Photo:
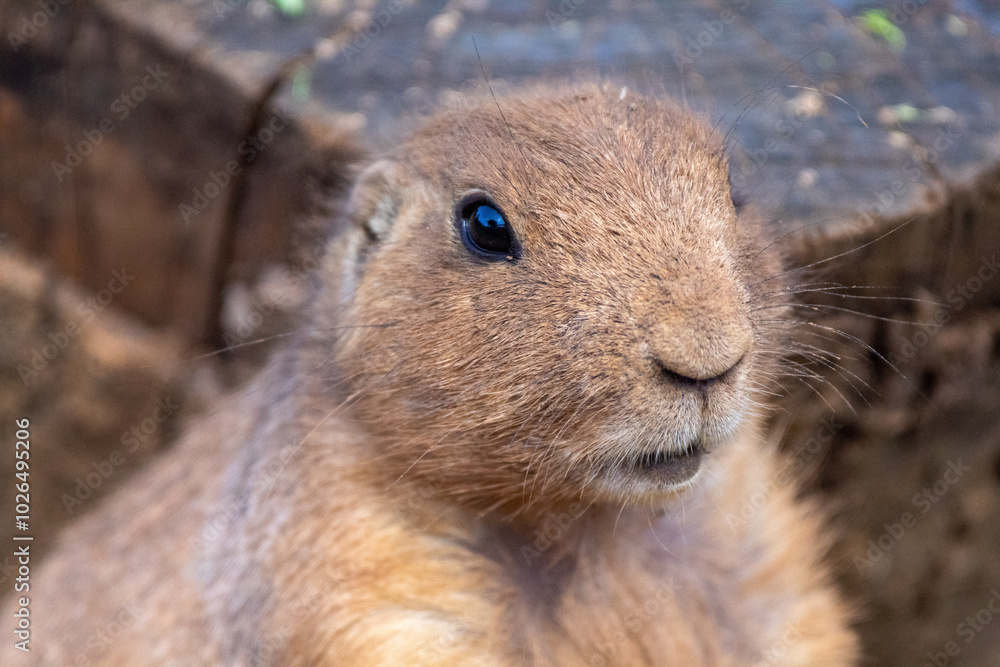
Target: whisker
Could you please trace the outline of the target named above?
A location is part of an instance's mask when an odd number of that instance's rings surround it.
[[[273,340],[302,334],[306,335],[319,332],[351,329],[372,328],[384,328],[398,326],[397,321],[392,323],[380,324],[347,325],[332,327],[309,329],[297,329],[293,331],[279,333],[235,344],[195,356],[183,359],[180,363],[188,363],[216,356],[246,347],[265,343]]]
[[[885,363],[909,385],[916,390],[921,397],[929,401],[930,399],[917,387],[892,363],[870,345],[861,339],[846,332],[830,327],[811,322],[805,322],[809,325],[825,329],[859,343]]]
[[[810,355],[810,358],[837,373],[844,379],[865,403],[872,407],[871,402],[854,385],[843,373],[847,373],[860,382],[868,389],[878,394],[868,383],[851,371],[842,365],[819,355]]]
[[[799,303],[795,304],[782,304],[765,306],[752,309],[756,311],[787,307],[800,308],[811,310],[818,310],[823,309],[834,310],[848,313],[862,317],[883,321],[914,326],[920,326],[919,322],[898,319],[875,315],[855,310],[827,304],[810,304]]]
[[[876,238],[852,249],[824,259],[813,262],[807,265],[787,270],[776,275],[753,284],[751,287],[771,281],[783,276],[811,268],[856,252],[874,244],[890,235],[914,222],[919,218],[915,216]]]
[[[761,298],[772,295],[793,296],[806,293],[822,293],[845,298],[879,300],[903,301],[921,303],[938,306],[945,306],[943,304],[925,299],[910,297],[881,295],[875,296],[852,294],[845,294],[832,290],[861,289],[895,289],[890,287],[874,286],[847,286],[834,283],[804,283],[795,288],[785,288],[760,293]]]
[[[520,144],[516,139],[514,135],[511,127],[505,116],[494,92],[485,70],[481,56],[474,36],[472,36],[472,40],[479,64],[490,94],[507,129],[512,141],[517,148],[526,166],[531,164],[526,157]],[[504,175],[504,177],[520,198],[521,194],[511,180]]]
[[[751,266],[756,259],[767,250],[788,237],[799,232],[812,227],[823,224],[829,221],[831,219],[823,219],[806,224],[785,233],[775,239],[761,249],[750,261]]]
[[[858,109],[843,98],[835,94],[813,87],[807,86],[787,85],[787,88],[811,90],[833,98],[848,106],[856,112],[857,118],[865,128],[869,128],[868,124],[863,119]]]
[[[856,411],[851,403],[835,385],[821,375],[813,371],[803,364],[789,359],[785,363],[791,363],[797,367],[809,377],[823,382],[839,395],[849,409],[856,415]],[[832,411],[833,406],[830,406]]]

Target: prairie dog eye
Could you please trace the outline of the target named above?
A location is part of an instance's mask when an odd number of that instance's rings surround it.
[[[514,238],[508,221],[495,203],[483,194],[478,193],[466,198],[460,205],[459,214],[462,238],[466,246],[472,251],[483,258],[496,260],[512,258],[515,253]]]

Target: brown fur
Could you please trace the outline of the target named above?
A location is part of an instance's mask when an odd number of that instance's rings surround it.
[[[819,520],[781,479],[781,463],[762,442],[752,407],[773,369],[781,311],[767,295],[780,269],[765,227],[737,219],[728,193],[726,164],[715,133],[670,103],[591,87],[501,99],[505,121],[491,100],[443,112],[360,178],[351,197],[348,226],[331,247],[308,330],[251,388],[184,437],[176,449],[96,513],[72,527],[32,584],[33,656],[63,665],[84,654],[94,663],[418,665],[844,665],[857,658],[848,612],[827,581]],[[469,255],[453,221],[455,202],[474,187],[486,191],[505,213],[522,247],[519,259],[487,263]],[[695,478],[670,484],[636,467],[643,454],[688,452],[695,442],[708,453]],[[6,642],[0,662],[13,665],[19,656]]]

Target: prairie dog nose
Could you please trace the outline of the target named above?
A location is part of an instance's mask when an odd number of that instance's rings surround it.
[[[665,335],[657,336],[655,341],[650,341],[650,350],[654,363],[664,372],[679,381],[702,382],[718,379],[737,364],[749,350],[752,337],[749,326],[703,326],[669,332]]]
[[[752,347],[753,332],[748,319],[735,295],[726,295],[723,290],[711,290],[706,293],[694,294],[684,299],[672,298],[658,314],[657,321],[649,328],[648,348],[654,364],[676,381],[701,382],[717,379],[736,365]]]

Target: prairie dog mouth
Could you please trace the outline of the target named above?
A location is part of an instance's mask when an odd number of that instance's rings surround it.
[[[695,443],[683,452],[673,452],[659,451],[645,454],[638,457],[631,465],[633,474],[638,475],[641,479],[664,485],[676,485],[688,481],[696,475],[700,468],[703,457],[706,451],[700,443]]]
[[[700,438],[696,438],[683,445],[676,443],[633,442],[632,449],[638,451],[622,457],[609,457],[603,461],[597,474],[595,488],[607,499],[617,502],[657,501],[683,491],[698,475],[707,456],[713,449]]]

